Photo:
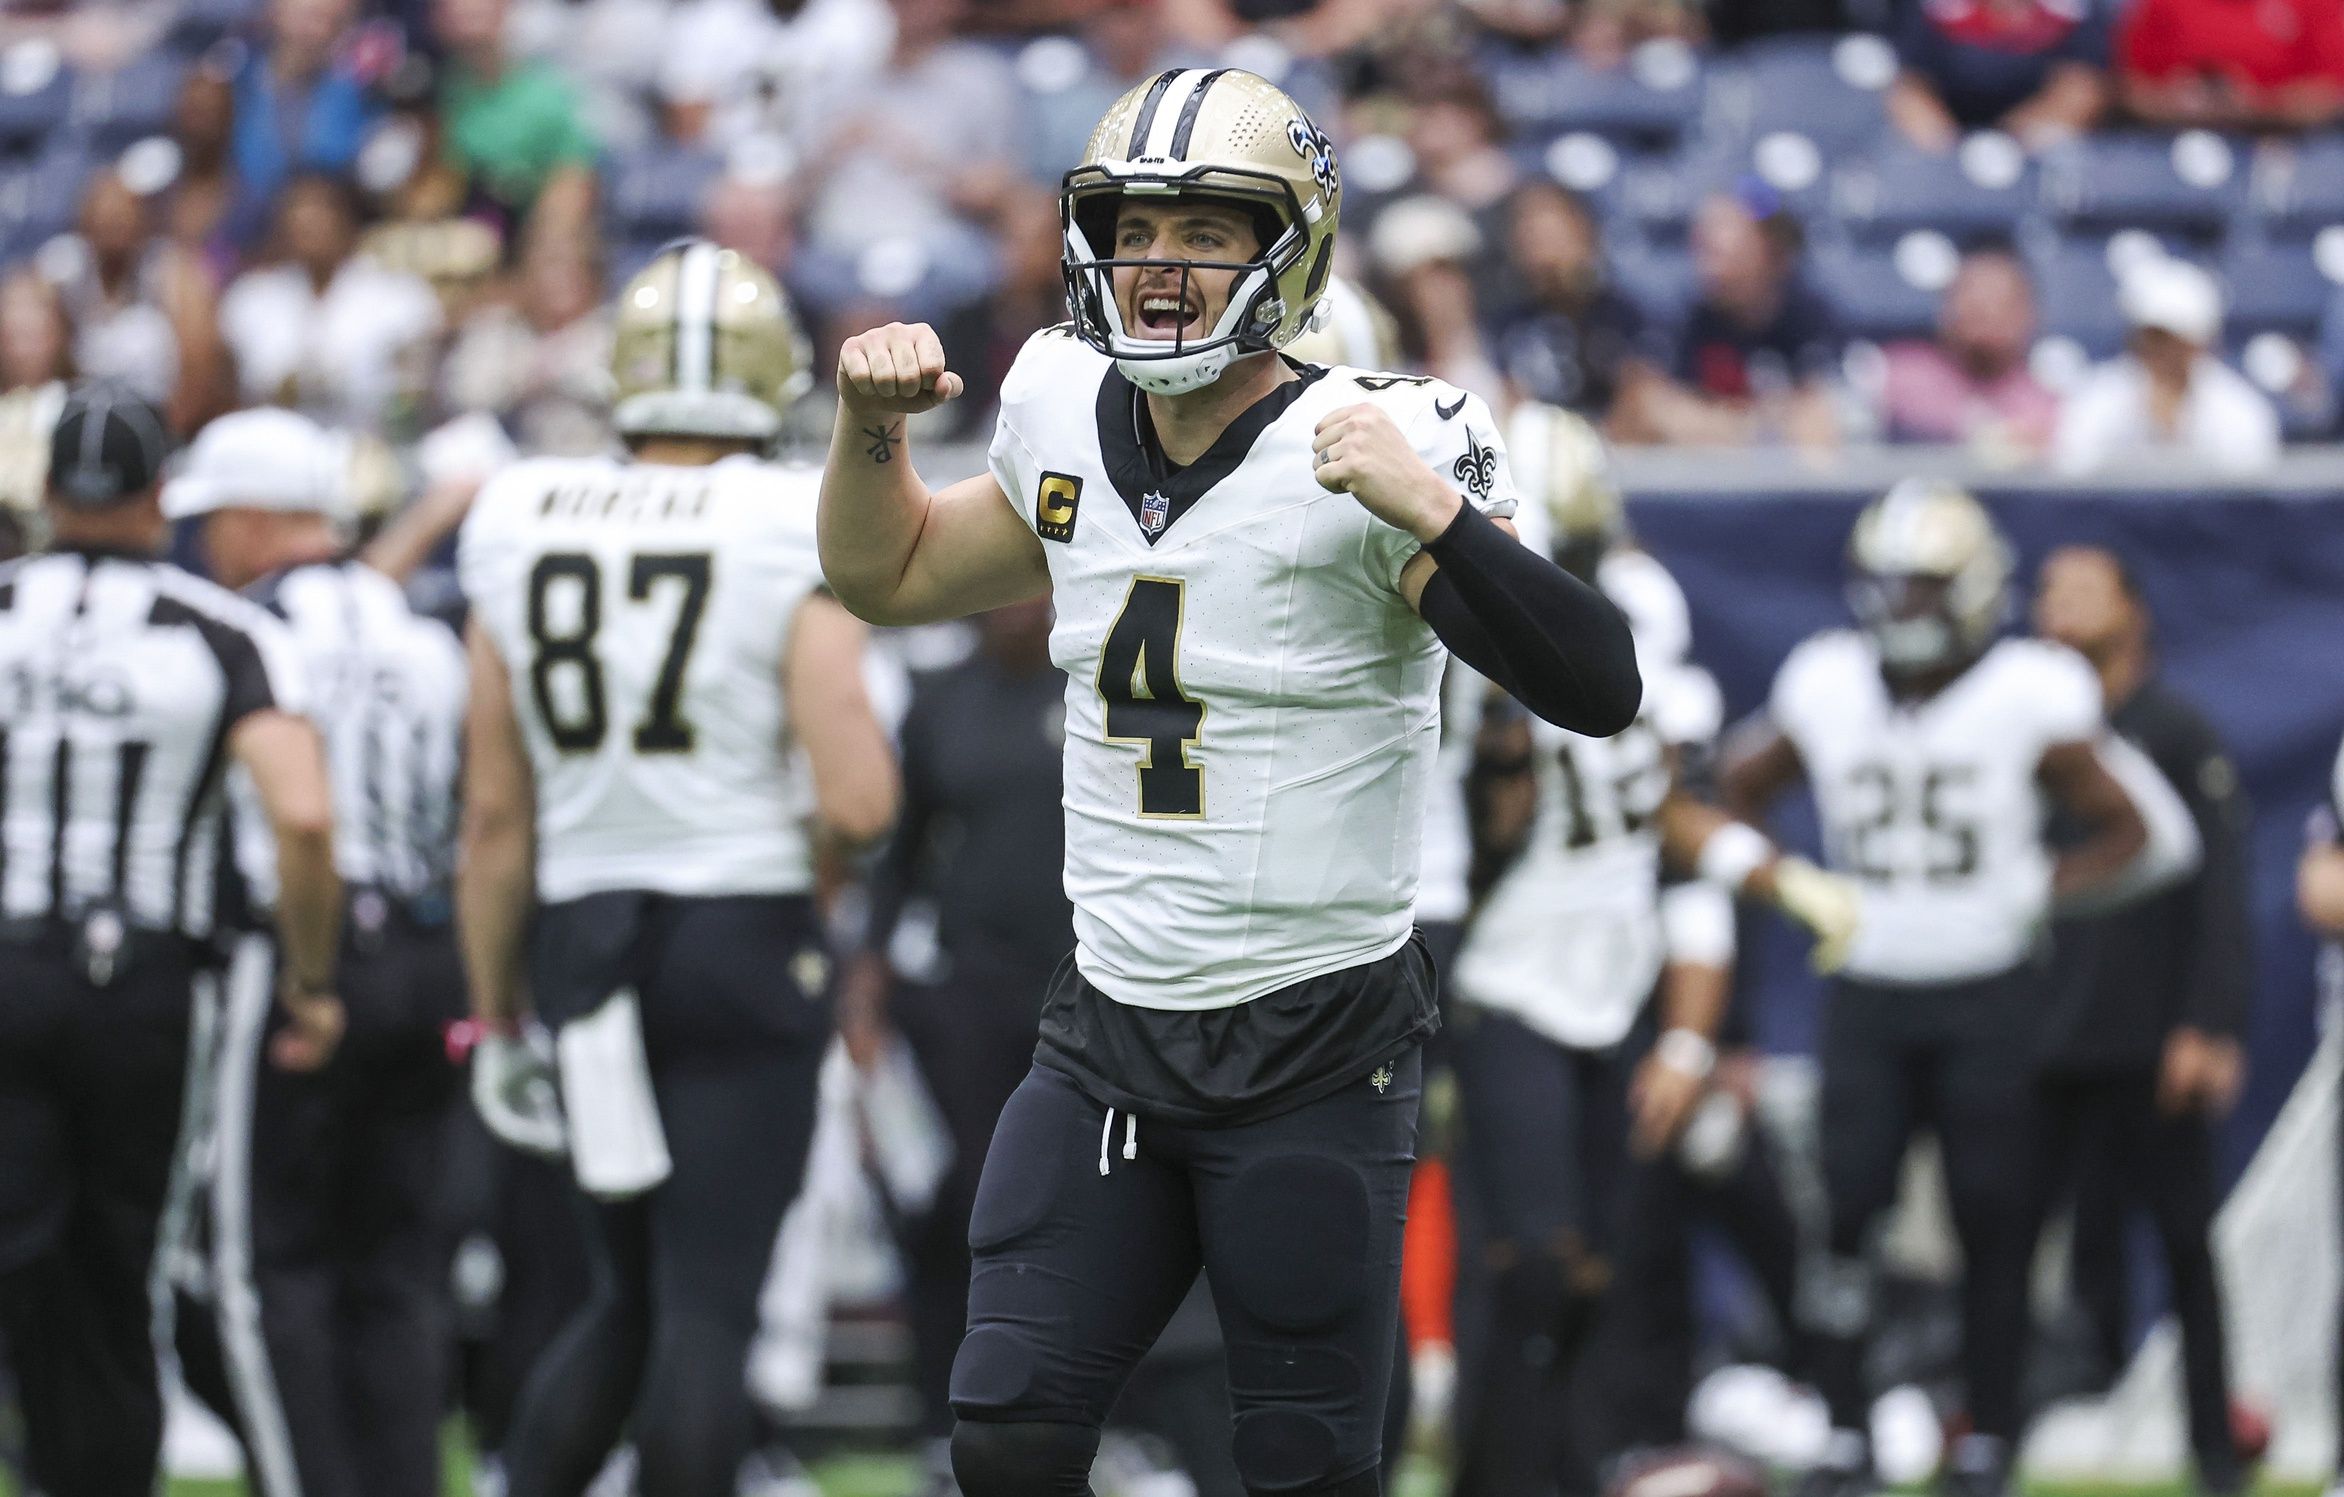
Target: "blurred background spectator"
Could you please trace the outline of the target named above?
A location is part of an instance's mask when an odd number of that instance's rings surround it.
[[[2125,278],[2119,299],[2132,331],[2127,352],[2100,367],[2066,399],[2052,451],[2057,469],[2077,476],[2130,465],[2167,463],[2180,456],[2227,475],[2247,475],[2269,467],[2279,457],[2279,418],[2265,395],[2216,356],[2222,329],[2222,296],[2211,275],[2184,261],[2154,258],[2134,266]]]
[[[56,283],[74,330],[74,359],[80,376],[117,381],[163,409],[188,430],[221,408],[223,374],[216,317],[209,278],[192,258],[160,236],[150,201],[132,189],[119,172],[106,169],[93,177],[82,199],[79,234],[57,241],[44,253],[43,268]]]
[[[442,364],[436,390],[449,413],[490,413],[531,452],[587,455],[606,446],[602,417],[606,394],[610,330],[602,303],[602,266],[592,245],[550,235],[535,235],[521,258],[514,297],[482,308],[464,324]]]
[[[221,299],[220,327],[235,357],[243,398],[251,404],[285,404],[328,424],[412,437],[425,383],[431,341],[440,330],[440,305],[429,284],[411,274],[386,269],[358,250],[361,208],[348,180],[321,173],[304,173],[291,178],[280,195],[274,225],[279,262],[243,273]]]
[[[1902,9],[1896,39],[1901,71],[1887,98],[1892,120],[1908,139],[1924,150],[1950,150],[1962,131],[1995,126],[2034,148],[2091,129],[2106,108],[2108,99],[2106,18],[2087,0],[1916,0]]]
[[[1788,440],[1812,448],[1835,443],[1839,428],[1830,388],[1842,341],[1832,310],[1800,276],[1803,234],[1797,221],[1768,190],[1755,187],[1742,194],[1715,193],[1702,202],[1692,227],[1692,247],[1700,291],[1683,323],[1653,343],[1667,350],[1656,362],[1632,362],[1614,417],[1614,430],[1626,441],[1714,445]]]
[[[2058,419],[2058,400],[2029,369],[2027,359],[2037,330],[2034,291],[2024,264],[2011,252],[1996,247],[1967,255],[1944,296],[1935,339],[1899,342],[1886,348],[1878,426],[1888,441],[1967,444],[2003,461],[2039,456],[2050,443]]]
[[[2148,123],[2248,129],[2316,127],[2344,118],[2344,9],[2323,0],[2134,0],[2125,11],[2119,42],[2122,99],[2130,113]]]
[[[1508,266],[1495,297],[1484,306],[1481,329],[1511,393],[1519,397],[1568,409],[1600,423],[1610,414],[1628,362],[1646,332],[1643,316],[1609,284],[1599,224],[1584,199],[1555,183],[1535,179],[1524,183],[1511,198],[1505,229]]]
[[[591,219],[597,144],[583,122],[577,91],[565,76],[548,65],[515,57],[508,42],[508,0],[433,0],[433,36],[447,58],[439,80],[439,112],[444,152],[467,173],[473,197],[511,228],[543,203],[550,225],[582,226]]]
[[[356,159],[379,109],[349,44],[356,0],[272,0],[264,45],[252,51],[234,79],[232,144],[239,187],[248,206],[272,202],[289,175],[299,169],[347,171]]]

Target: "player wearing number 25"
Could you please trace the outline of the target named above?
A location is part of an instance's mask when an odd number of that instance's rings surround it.
[[[823,594],[814,541],[815,472],[762,461],[789,401],[810,382],[796,322],[772,277],[732,252],[692,241],[667,249],[623,291],[615,315],[616,424],[628,458],[524,461],[488,483],[463,529],[458,566],[472,610],[465,828],[458,897],[468,973],[484,1038],[473,1057],[473,1093],[492,1130],[515,1146],[568,1156],[594,1207],[597,1291],[531,1377],[503,1453],[511,1497],[575,1497],[626,1429],[639,1453],[644,1497],[729,1495],[752,1430],[742,1371],[781,1214],[796,1193],[813,1127],[817,1074],[829,1037],[824,949],[810,898],[816,837],[875,838],[894,817],[894,762],[861,686],[865,627]],[[543,1059],[514,1029],[524,991],[555,1040],[560,1109]]]
[[[2007,1489],[2017,1439],[2033,1242],[2030,1159],[2036,1150],[2030,1068],[2040,941],[2053,905],[2109,897],[2151,872],[2153,845],[2121,748],[2105,731],[2099,682],[2083,658],[2055,644],[1999,636],[2009,610],[2011,555],[1986,510],[1965,491],[1930,480],[1906,480],[1862,512],[1849,545],[1850,599],[1862,628],[1823,633],[1797,647],[1775,678],[1765,720],[1723,770],[1728,806],[1752,817],[1802,776],[1815,792],[1830,866],[1861,885],[1863,914],[1827,1011],[1820,1049],[1823,1168],[1830,1213],[1828,1255],[1804,1307],[1818,1342],[1816,1373],[1836,1427],[1832,1449],[1805,1489],[1815,1497],[1875,1491],[1863,1361],[1872,1300],[1865,1251],[1873,1224],[1894,1204],[1904,1155],[1917,1127],[1938,1135],[1965,1267],[1963,1371],[1973,1432],[1955,1445],[1945,1486],[1960,1497],[1997,1497]],[[2046,843],[2049,807],[2069,810],[2083,835],[2063,851]]]
[[[1444,645],[1561,726],[1608,735],[1635,717],[1640,688],[1628,628],[1612,605],[1510,535],[1515,496],[1497,428],[1482,401],[1435,380],[1296,363],[1279,351],[1318,317],[1337,231],[1341,173],[1328,139],[1285,94],[1251,73],[1168,70],[1117,101],[1062,184],[1063,260],[1073,322],[1035,336],[1008,375],[986,474],[934,491],[912,470],[904,421],[962,392],[929,328],[891,324],[848,340],[819,523],[825,575],[839,600],[873,623],[919,623],[1048,594],[1056,608],[1052,655],[1066,673],[1066,879],[1079,943],[1047,994],[1036,1064],[998,1123],[974,1210],[969,1328],[952,1376],[955,1474],[966,1497],[1084,1493],[1099,1425],[1129,1370],[1201,1268],[1210,1278],[1229,1347],[1236,1466],[1253,1492],[1374,1494],[1423,1037],[1435,1026],[1430,965],[1411,927],[1425,799],[1433,775]]]

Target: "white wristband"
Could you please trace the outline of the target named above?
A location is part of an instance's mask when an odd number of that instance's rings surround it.
[[[1738,893],[1752,875],[1775,856],[1775,848],[1766,836],[1744,822],[1730,822],[1712,833],[1703,845],[1697,864],[1701,877]]]
[[[1670,1069],[1697,1079],[1705,1080],[1714,1072],[1717,1056],[1714,1044],[1701,1034],[1687,1028],[1671,1028],[1659,1037],[1653,1052],[1659,1062]]]

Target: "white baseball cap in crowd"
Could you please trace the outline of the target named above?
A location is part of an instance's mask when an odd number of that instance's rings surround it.
[[[2120,282],[2118,301],[2123,314],[2134,329],[2160,329],[2198,347],[2211,346],[2220,336],[2224,308],[2220,288],[2208,272],[2185,261],[2161,256],[2145,259],[2129,268]]]
[[[339,515],[345,506],[346,448],[308,417],[280,408],[255,408],[220,416],[202,428],[188,448],[180,471],[164,484],[161,499],[165,516],[176,521],[229,508]]]

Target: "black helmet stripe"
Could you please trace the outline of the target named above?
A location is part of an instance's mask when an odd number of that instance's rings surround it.
[[[1139,109],[1125,155],[1128,160],[1142,155],[1147,136],[1153,124],[1159,105],[1173,83],[1184,70],[1175,68],[1164,71],[1155,78]]]
[[[1189,93],[1181,108],[1170,144],[1169,154],[1173,160],[1185,160],[1191,138],[1206,94],[1213,84],[1229,70],[1224,68],[1207,73]]]

